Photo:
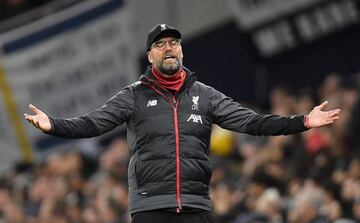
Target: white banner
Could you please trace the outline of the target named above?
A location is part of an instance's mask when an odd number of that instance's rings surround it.
[[[317,4],[321,2],[325,2],[330,0],[260,0],[228,0],[229,7],[234,14],[239,24],[242,28],[246,30],[251,29],[257,26],[283,16]]]
[[[314,41],[344,30],[349,27],[360,24],[359,0],[265,0],[261,1],[249,0],[229,0],[230,6],[233,10],[238,23],[241,28],[250,35],[261,56],[266,57],[270,57],[280,53]]]
[[[3,52],[1,59],[5,72],[17,109],[28,139],[34,149],[37,142],[43,141],[45,137],[49,137],[35,130],[23,119],[22,114],[28,111],[28,104],[32,103],[53,117],[71,117],[81,115],[101,105],[119,90],[136,79],[138,73],[135,53],[133,49],[133,40],[130,17],[126,4],[121,1],[108,0],[104,1],[87,1],[41,20],[1,36],[0,40],[2,44]],[[7,129],[7,134],[0,134],[1,151],[5,142],[9,144],[8,149],[17,150],[19,146],[13,141],[17,134],[9,126],[9,120],[3,129]],[[0,114],[7,113],[7,105],[1,102]],[[6,119],[6,117],[0,117],[0,119]]]

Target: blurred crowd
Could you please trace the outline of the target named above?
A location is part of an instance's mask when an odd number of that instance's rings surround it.
[[[213,168],[213,174],[211,182],[211,194],[214,212],[219,223],[251,223],[256,222],[287,223],[325,223],[330,222],[343,223],[360,222],[360,138],[357,131],[360,127],[359,117],[360,101],[358,80],[357,76],[345,80],[340,75],[332,74],[325,79],[317,92],[307,89],[294,93],[282,85],[273,89],[269,98],[270,110],[264,111],[251,104],[246,105],[259,112],[270,112],[275,114],[288,115],[300,113],[306,114],[317,104],[328,99],[330,108],[341,108],[341,118],[332,126],[316,129],[298,135],[271,137],[257,137],[229,132],[214,126],[211,147],[211,157]],[[130,223],[131,219],[128,210],[127,166],[129,161],[129,153],[126,141],[123,137],[115,137],[95,155],[84,150],[72,149],[52,152],[42,159],[32,164],[18,164],[10,171],[0,177],[0,223]]]
[[[290,136],[266,137],[255,137],[231,133],[217,128],[213,137],[212,151],[222,157],[214,159],[212,185],[211,189],[214,209],[220,223],[285,222],[293,223],[360,222],[360,140],[359,136],[360,120],[359,116],[360,110],[359,75],[350,76],[345,79],[336,74],[330,74],[316,90],[310,89],[304,89],[295,94],[285,87],[280,86],[272,90],[269,100],[271,113],[284,115],[299,114],[308,114],[311,109],[327,99],[330,106],[325,109],[341,108],[340,119],[331,126],[323,128],[313,129],[304,133]]]
[[[123,223],[130,222],[130,216],[127,209],[128,198],[127,195],[127,167],[129,156],[126,140],[121,138],[114,139],[98,160],[88,157],[83,153],[78,150],[66,150],[50,153],[46,158],[39,162],[30,165],[22,164],[17,165],[14,169],[3,176],[0,181],[0,210],[1,218],[0,222],[13,223],[108,223]]]

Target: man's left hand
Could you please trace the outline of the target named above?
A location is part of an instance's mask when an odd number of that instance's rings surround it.
[[[321,104],[315,107],[314,108],[309,114],[307,118],[307,122],[306,124],[308,128],[314,128],[323,126],[331,124],[336,120],[340,118],[339,117],[340,109],[335,109],[327,111],[323,111],[323,110],[328,103],[328,101],[326,101]]]

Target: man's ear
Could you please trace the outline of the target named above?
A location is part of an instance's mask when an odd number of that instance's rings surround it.
[[[148,61],[152,64],[153,63],[153,59],[150,51],[147,52]]]

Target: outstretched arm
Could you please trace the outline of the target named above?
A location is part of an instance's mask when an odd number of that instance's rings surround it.
[[[31,104],[29,104],[29,108],[33,115],[30,115],[25,113],[24,116],[27,121],[37,128],[44,132],[49,132],[51,129],[51,124],[48,116],[43,112]]]
[[[313,110],[306,117],[306,127],[309,128],[313,128],[320,127],[331,124],[336,120],[340,118],[339,117],[340,109],[335,109],[327,111],[323,111],[323,110],[328,103],[328,101],[326,101],[321,104],[313,108]]]
[[[87,138],[97,136],[109,131],[127,121],[131,117],[133,110],[133,96],[131,87],[126,87],[115,95],[102,106],[83,115],[82,116],[68,119],[48,117],[45,113],[38,109],[33,105],[29,105],[30,110],[35,114],[32,115],[24,114],[26,120],[27,120],[37,128],[48,134],[65,138]]]
[[[256,113],[250,109],[243,107],[238,103],[234,101],[220,92],[210,88],[211,94],[211,98],[213,122],[223,128],[242,133],[245,133],[253,135],[273,135],[271,136],[280,135],[286,135],[298,133],[305,131],[309,129],[324,126],[333,123],[339,116],[340,109],[336,109],[328,111],[322,111],[328,102],[325,102],[320,105],[315,107],[308,115],[301,115],[303,114],[288,116],[283,116],[270,114],[266,115]]]

